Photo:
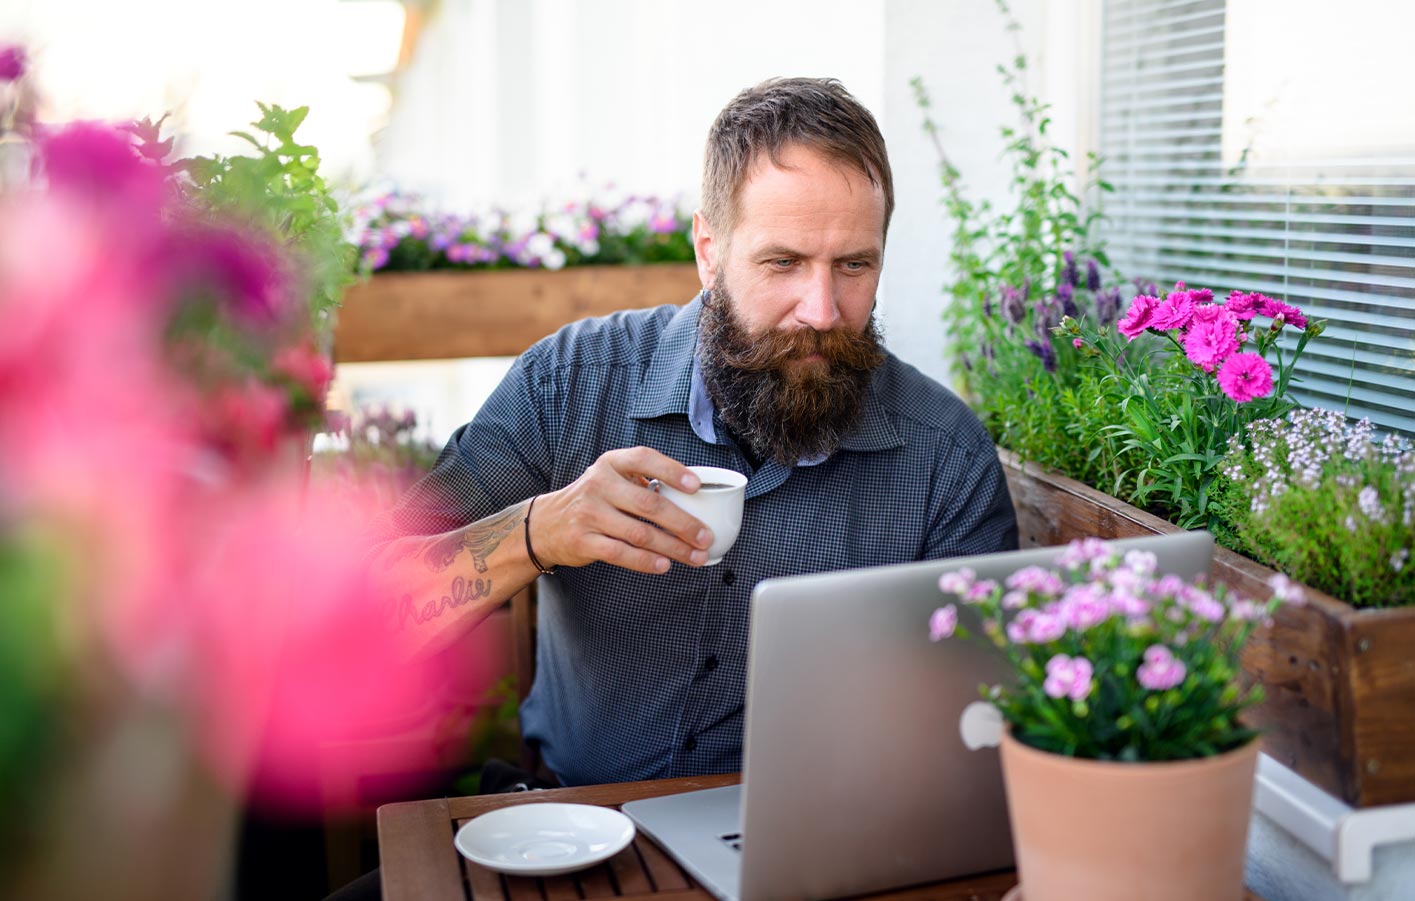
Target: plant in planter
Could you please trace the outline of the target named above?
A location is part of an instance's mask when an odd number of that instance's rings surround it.
[[[462,215],[429,212],[417,197],[388,192],[355,209],[355,236],[361,252],[360,265],[364,272],[538,268],[557,270],[568,266],[692,262],[691,215],[677,202],[650,196],[631,196],[618,200],[580,199],[526,214],[500,210]]]
[[[1111,487],[1115,493],[1186,528],[1207,526],[1210,516],[1211,487],[1232,437],[1244,435],[1247,423],[1284,414],[1297,405],[1286,395],[1295,365],[1309,341],[1325,329],[1325,321],[1308,322],[1300,310],[1261,294],[1233,291],[1224,303],[1213,303],[1213,291],[1178,284],[1168,294],[1136,295],[1114,329],[1081,317],[1066,317],[1055,331],[1085,355],[1091,370],[1082,377],[1099,388],[1100,407],[1114,418],[1101,430],[1108,446],[1117,448],[1126,463]],[[1301,333],[1289,355],[1283,353],[1284,334]]]
[[[1369,419],[1352,425],[1337,410],[1294,410],[1283,419],[1266,419],[1249,423],[1246,437],[1233,435],[1218,488],[1233,542],[1247,555],[1291,575],[1295,579],[1360,607],[1415,606],[1415,568],[1410,559],[1415,531],[1415,451],[1408,439],[1391,434],[1377,442]]]
[[[1109,482],[1119,474],[1126,453],[1104,442],[1101,388],[1084,374],[1082,354],[1052,330],[1067,315],[1108,325],[1116,321],[1121,303],[1121,288],[1102,284],[1108,258],[1093,229],[1100,213],[1083,205],[1082,196],[1112,190],[1099,176],[1099,158],[1089,155],[1083,179],[1074,174],[1066,151],[1050,143],[1048,106],[1025,92],[1027,61],[1019,49],[1011,62],[997,66],[1016,113],[1016,123],[1001,128],[1013,207],[1002,208],[969,199],[962,177],[945,152],[922,80],[912,81],[916,102],[924,112],[924,129],[936,148],[944,203],[953,230],[949,256],[953,277],[944,289],[951,299],[943,312],[957,386],[998,443],[1037,463],[1092,481]],[[1014,33],[1019,27],[1004,2],[997,4]]]
[[[1014,681],[984,689],[1008,726],[1001,753],[1021,878],[1028,899],[1129,899],[1143,883],[1164,898],[1239,898],[1257,745],[1240,715],[1261,698],[1261,688],[1243,689],[1239,679],[1239,654],[1250,633],[1284,601],[1300,601],[1300,593],[1283,578],[1273,582],[1273,597],[1260,603],[1226,594],[1225,589],[1157,573],[1154,554],[1133,549],[1123,556],[1105,542],[1076,541],[1058,555],[1056,569],[1029,566],[1001,583],[976,581],[968,569],[941,577],[939,589],[956,600],[936,610],[930,623],[931,639],[970,638],[995,645],[1010,663]],[[981,622],[979,636],[959,625],[958,604],[974,607]]]

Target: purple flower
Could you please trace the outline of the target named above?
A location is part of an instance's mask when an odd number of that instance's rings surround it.
[[[984,580],[975,583],[965,591],[962,598],[965,603],[972,604],[978,604],[988,599],[993,593],[997,587],[997,583],[992,580]]]
[[[189,235],[173,250],[181,261],[178,271],[179,287],[191,293],[216,297],[237,320],[248,325],[268,327],[284,321],[294,310],[296,299],[286,274],[281,247],[264,236],[227,229],[207,229]]]
[[[1224,359],[1238,351],[1237,322],[1230,314],[1224,313],[1219,317],[1206,320],[1196,319],[1184,335],[1183,342],[1187,358],[1206,372],[1212,373]],[[1223,311],[1221,307],[1208,306],[1199,309]]]
[[[1101,278],[1098,265],[1095,259],[1089,259],[1087,262],[1087,276],[1086,280],[1088,290],[1094,293],[1100,289],[1101,285]]]
[[[1006,285],[1002,290],[1000,305],[1004,317],[1013,324],[1020,324],[1025,316],[1025,306],[1022,294],[1019,290]]]
[[[1120,289],[1117,285],[1109,289],[1097,293],[1095,299],[1095,305],[1097,321],[1100,326],[1107,326],[1113,323],[1119,314],[1121,297]]]
[[[1270,366],[1260,354],[1245,352],[1229,356],[1220,366],[1217,376],[1220,387],[1228,397],[1239,403],[1244,403],[1267,396],[1273,391],[1273,374]]]
[[[389,253],[387,249],[382,247],[376,247],[365,250],[362,256],[362,262],[365,267],[371,271],[375,271],[380,269],[387,265],[389,258]]]
[[[4,83],[16,81],[24,75],[27,68],[27,55],[23,47],[16,45],[0,46],[0,83]]]
[[[1137,295],[1132,301],[1130,306],[1125,315],[1116,326],[1119,331],[1132,341],[1149,327],[1155,310],[1160,302],[1158,297],[1147,295]]]
[[[1060,305],[1064,315],[1076,318],[1080,317],[1080,312],[1074,298],[1075,288],[1069,283],[1064,283],[1058,287],[1056,298]]]
[[[1061,653],[1051,658],[1046,665],[1047,676],[1043,687],[1047,695],[1054,698],[1069,698],[1074,701],[1083,701],[1092,691],[1093,665],[1084,657],[1070,657]]]
[[[1042,361],[1044,368],[1047,372],[1055,372],[1057,367],[1055,352],[1050,341],[1027,340],[1024,346]]]
[[[1164,645],[1157,644],[1149,646],[1144,653],[1144,662],[1137,671],[1137,678],[1141,685],[1148,690],[1155,691],[1167,690],[1178,685],[1185,679],[1186,667],[1182,661],[1174,657],[1171,651]]]
[[[953,635],[957,625],[957,608],[951,604],[935,610],[930,619],[929,625],[931,642],[936,642]]]
[[[1073,288],[1079,284],[1079,277],[1074,255],[1071,251],[1065,251],[1063,255],[1065,261],[1061,277],[1061,281],[1062,285]]]
[[[158,205],[165,189],[161,170],[141,159],[134,147],[130,134],[102,123],[81,121],[46,131],[39,143],[38,161],[51,187],[87,200],[96,200],[117,205],[130,202],[133,207],[152,208]]]

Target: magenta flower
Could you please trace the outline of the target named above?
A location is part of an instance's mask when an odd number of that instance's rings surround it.
[[[1109,544],[1099,538],[1089,537],[1084,539],[1071,541],[1057,558],[1058,564],[1068,570],[1076,570],[1087,564],[1094,565],[1108,560],[1113,552]]]
[[[1230,355],[1220,366],[1217,376],[1220,387],[1230,398],[1239,403],[1244,403],[1267,396],[1272,392],[1274,386],[1272,368],[1260,354],[1249,352]]]
[[[1238,351],[1239,345],[1236,335],[1237,322],[1229,313],[1208,321],[1195,321],[1184,335],[1183,341],[1187,358],[1206,372],[1212,373],[1223,360]],[[1212,307],[1203,308],[1223,311],[1221,307]]]
[[[7,45],[0,48],[0,83],[4,83],[16,81],[24,75],[27,68],[27,56],[25,50],[20,45]]]
[[[1187,671],[1184,663],[1173,656],[1172,652],[1165,646],[1157,644],[1149,647],[1144,653],[1144,662],[1137,671],[1137,678],[1141,685],[1148,690],[1155,691],[1167,690],[1180,684],[1184,679]]]
[[[1079,656],[1074,658],[1058,653],[1046,663],[1047,676],[1043,687],[1046,694],[1054,698],[1069,698],[1074,701],[1082,701],[1091,693],[1092,685],[1093,667],[1089,660]]]
[[[1300,330],[1304,330],[1307,325],[1307,320],[1304,314],[1298,308],[1277,300],[1261,295],[1257,295],[1257,309],[1260,314],[1274,319],[1281,316],[1286,324],[1290,325]]]
[[[1183,290],[1181,282],[1153,311],[1148,327],[1162,331],[1186,328],[1193,318],[1196,305],[1190,292]]]
[[[1147,295],[1136,295],[1125,315],[1117,324],[1117,329],[1132,341],[1149,327],[1155,310],[1160,302],[1158,297]]]
[[[1285,575],[1278,572],[1268,579],[1267,584],[1277,598],[1285,604],[1300,605],[1305,604],[1305,594],[1301,585],[1294,582]]]
[[[998,585],[994,580],[983,580],[970,586],[962,596],[964,602],[970,604],[980,603],[990,597]]]
[[[1094,583],[1075,586],[1061,599],[1059,615],[1072,630],[1082,632],[1104,621],[1110,616],[1111,608],[1102,585]]]
[[[1250,320],[1257,312],[1257,301],[1262,295],[1254,293],[1247,293],[1233,290],[1224,305],[1224,309],[1239,320]]]
[[[957,626],[957,608],[951,604],[935,610],[930,619],[929,627],[930,631],[930,641],[935,642],[952,636]]]
[[[99,122],[76,122],[47,132],[40,138],[37,167],[43,171],[51,189],[100,208],[157,210],[166,192],[163,174],[159,168],[143,160],[137,153],[130,134]]]

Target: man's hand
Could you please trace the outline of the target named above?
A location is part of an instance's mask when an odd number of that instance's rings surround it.
[[[560,490],[538,497],[530,520],[530,537],[536,555],[544,565],[578,566],[598,561],[645,573],[666,573],[673,559],[696,567],[705,563],[712,536],[706,526],[651,489],[648,484],[654,479],[692,493],[699,488],[699,479],[684,465],[646,446],[605,452],[574,482]]]

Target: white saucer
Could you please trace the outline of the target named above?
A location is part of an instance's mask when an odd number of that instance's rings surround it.
[[[458,829],[454,841],[457,850],[471,861],[491,869],[511,875],[548,876],[571,872],[608,859],[628,845],[634,837],[635,827],[627,816],[612,809],[591,805],[547,802],[522,804],[493,811],[473,819]]]

